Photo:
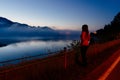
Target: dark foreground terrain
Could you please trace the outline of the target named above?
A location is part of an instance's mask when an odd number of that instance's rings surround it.
[[[90,46],[87,53],[88,62],[88,66],[84,67],[81,65],[76,64],[74,60],[75,56],[75,51],[71,50],[72,51],[62,52],[60,54],[43,59],[39,59],[30,61],[24,61],[17,65],[11,65],[7,67],[2,67],[0,73],[0,80],[83,80],[88,78],[91,73],[103,63],[120,48],[120,40],[115,40],[113,41],[112,41],[100,44],[95,44]],[[97,75],[97,71],[94,75],[95,76]],[[66,61],[65,58],[65,52],[66,54]],[[81,58],[80,56],[80,60],[81,62]],[[66,64],[66,68],[65,66]],[[92,80],[94,80],[93,78]]]

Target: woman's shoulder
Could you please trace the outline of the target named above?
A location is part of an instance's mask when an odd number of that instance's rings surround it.
[[[82,35],[88,34],[84,31],[82,31]]]

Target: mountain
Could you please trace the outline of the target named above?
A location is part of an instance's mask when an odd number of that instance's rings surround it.
[[[0,28],[5,28],[10,26],[14,23],[13,22],[5,18],[1,17],[0,18]]]
[[[23,37],[26,38],[30,38],[28,39],[33,38],[31,39],[35,38],[39,38],[42,39],[40,38],[48,39],[52,39],[50,38],[55,39],[64,39],[68,38],[71,39],[75,39],[76,36],[79,40],[80,31],[64,30],[55,30],[51,28],[48,26],[41,27],[39,26],[35,27],[37,26],[32,26],[25,24],[20,23],[18,22],[14,22],[10,20],[6,19],[8,18],[0,17],[0,39],[7,38],[7,39],[12,38],[17,38],[15,37],[23,39]]]
[[[0,17],[0,37],[3,37],[1,38],[6,37],[44,37],[42,36],[47,37],[51,37],[55,36],[53,37],[60,35],[56,30],[52,29],[49,27],[48,26],[42,27],[38,26],[40,27],[35,27],[27,25],[28,24],[23,24],[16,22],[14,22],[2,17]]]

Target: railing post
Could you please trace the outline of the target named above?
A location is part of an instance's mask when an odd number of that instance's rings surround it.
[[[68,48],[64,47],[64,67],[66,70],[67,66],[67,49]]]

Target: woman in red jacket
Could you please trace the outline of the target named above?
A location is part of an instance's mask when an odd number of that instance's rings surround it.
[[[82,32],[80,37],[81,41],[81,50],[82,62],[83,66],[86,66],[87,64],[86,53],[89,46],[90,36],[88,28],[88,25],[84,24],[82,27]]]

